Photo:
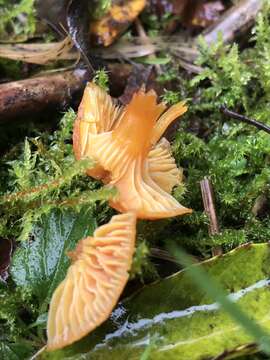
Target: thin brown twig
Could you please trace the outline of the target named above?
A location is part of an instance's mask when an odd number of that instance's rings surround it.
[[[172,255],[166,250],[158,248],[151,248],[150,251],[150,255],[151,257],[167,261],[174,263],[178,265],[179,265],[179,261]],[[198,263],[200,260],[194,256],[191,256],[192,259],[194,263]]]
[[[45,75],[18,81],[13,81],[8,83],[0,84],[0,122],[22,117],[26,115],[39,113],[45,110],[66,108],[66,105],[76,98],[80,98],[86,83],[90,80],[89,73],[86,69],[79,69],[63,71],[45,76]],[[111,88],[113,94],[116,93],[118,97],[124,87],[127,79],[131,72],[131,66],[113,63],[108,66],[112,85]]]
[[[151,255],[152,257],[168,261],[178,264],[180,264],[179,263],[176,258],[172,256],[169,252],[163,249],[157,248],[151,248]]]
[[[234,119],[239,120],[248,124],[256,127],[260,130],[262,130],[270,134],[270,127],[265,124],[253,119],[235,112],[228,109],[224,106],[223,105],[220,109],[223,114],[229,117]]]
[[[209,219],[209,228],[208,226],[209,235],[213,236],[213,235],[221,233],[220,232],[218,222],[216,214],[214,199],[214,193],[213,186],[211,180],[206,177],[201,181],[200,180],[200,185],[203,202],[205,212],[207,215]],[[212,249],[212,255],[214,256],[222,254],[222,248],[219,246],[217,246]]]

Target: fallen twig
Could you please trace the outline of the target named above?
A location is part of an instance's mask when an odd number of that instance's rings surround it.
[[[81,94],[86,83],[90,79],[88,70],[83,69],[64,71],[56,73],[52,75],[45,75],[29,79],[0,84],[0,122],[28,114],[33,114],[53,108],[65,108],[76,96]],[[112,82],[112,92],[119,96],[125,85],[125,82],[131,71],[131,65],[111,64],[108,68]]]
[[[171,255],[167,250],[165,250],[158,248],[151,248],[151,253],[150,251],[151,257],[152,257],[164,260],[175,263],[175,264],[179,264],[179,263],[176,259],[176,258]]]
[[[236,37],[246,31],[253,24],[256,17],[258,13],[262,8],[263,4],[263,0],[240,0],[237,4],[233,6],[227,11],[223,15],[220,19],[203,33],[204,38],[208,44],[214,43],[217,39],[220,32],[223,38],[224,43],[228,43],[234,41]]]
[[[221,112],[225,115],[229,117],[234,119],[239,120],[248,124],[256,127],[260,130],[262,130],[270,134],[270,127],[265,124],[258,121],[250,118],[246,116],[242,115],[228,109],[224,106],[221,107]]]
[[[207,215],[209,219],[209,228],[208,226],[209,235],[214,236],[212,235],[219,234],[219,227],[215,209],[213,187],[211,182],[206,176],[200,183],[201,190],[204,207],[205,212]],[[212,255],[214,256],[222,254],[222,248],[219,246],[217,246],[212,249]]]
[[[62,107],[71,101],[72,97],[82,89],[83,85],[87,80],[88,75],[86,70],[77,70],[73,71],[67,71],[48,76],[39,77],[2,84],[0,86],[0,122],[17,116],[21,116],[25,114],[36,113],[48,108],[58,107]]]

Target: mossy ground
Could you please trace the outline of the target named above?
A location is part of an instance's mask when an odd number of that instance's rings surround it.
[[[201,40],[198,64],[204,68],[202,73],[192,78],[180,71],[176,59],[164,66],[164,76],[159,77],[161,82],[173,81],[175,91],[165,91],[163,99],[170,104],[184,98],[189,99],[189,112],[182,118],[172,143],[173,153],[179,166],[184,167],[185,183],[175,189],[175,196],[186,206],[194,210],[192,215],[179,218],[154,222],[140,222],[138,228],[138,247],[134,263],[133,277],[137,276],[146,281],[153,272],[153,266],[148,255],[152,246],[164,247],[168,239],[173,240],[201,259],[209,257],[214,246],[221,246],[225,252],[245,242],[268,242],[270,238],[270,224],[269,209],[261,204],[269,202],[269,171],[270,135],[248,125],[226,118],[219,109],[224,106],[270,125],[270,64],[270,6],[266,4],[264,11],[258,17],[250,42],[240,51],[237,45],[225,46],[221,39],[209,49]],[[31,138],[16,137],[16,142],[1,158],[1,177],[0,182],[1,200],[0,236],[14,239],[18,242],[26,240],[31,232],[32,227],[42,215],[47,214],[54,208],[68,205],[78,211],[84,206],[92,207],[99,224],[108,221],[113,212],[104,201],[114,194],[100,189],[102,185],[85,176],[84,171],[90,162],[74,162],[71,141],[72,126],[75,115],[71,110],[62,119],[56,132],[23,129],[23,134],[31,134]],[[31,289],[16,289],[11,278],[8,283],[1,285],[0,308],[0,341],[21,344],[23,349],[39,346],[42,341],[38,336],[43,329],[29,331],[28,327],[39,311],[32,301]],[[204,213],[199,183],[206,175],[212,180],[216,199],[216,209],[221,233],[212,237],[208,233],[208,220]],[[29,20],[24,31],[26,36],[34,31],[33,14],[30,10],[31,1],[22,1]],[[0,30],[3,34],[16,24],[16,13],[6,14]],[[12,63],[1,62],[3,69],[14,73]],[[97,78],[103,86],[107,86],[103,71]],[[22,35],[22,29],[17,28]]]

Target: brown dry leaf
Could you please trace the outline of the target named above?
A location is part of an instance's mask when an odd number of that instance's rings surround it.
[[[160,20],[165,14],[169,14],[173,15],[171,18],[167,19],[165,28],[163,30],[164,33],[169,34],[173,33],[175,31],[181,20],[185,15],[186,11],[189,7],[193,8],[194,4],[197,0],[150,0],[150,14],[156,14]]]
[[[117,4],[113,4],[108,13],[100,20],[93,22],[90,26],[91,41],[96,45],[100,45],[107,46],[111,45],[120,34],[124,32],[127,28],[137,17],[144,8],[146,4],[146,0],[127,0]]]
[[[225,9],[225,8],[223,4],[220,0],[216,1],[211,1],[203,2],[199,3],[194,12],[193,17],[188,21],[189,25],[196,27],[206,28],[214,23],[220,18],[221,14]]]
[[[0,57],[15,60],[41,65],[47,64],[54,61],[61,60],[73,60],[78,59],[79,54],[75,52],[71,52],[73,45],[72,41],[70,37],[66,37],[63,41],[51,43],[20,44],[0,45]]]
[[[123,94],[119,97],[119,101],[123,104],[128,104],[131,100],[132,97],[135,92],[139,91],[141,87],[145,85],[148,89],[148,86],[149,80],[153,72],[153,67],[151,66],[146,66],[142,64],[137,64],[133,66],[131,73],[128,78],[126,86]]]
[[[181,15],[185,9],[188,3],[189,2],[193,2],[193,0],[190,1],[186,0],[151,0],[150,3],[150,8],[151,12],[154,12],[158,17],[162,17],[165,13],[171,13],[175,15]]]
[[[155,13],[158,17],[162,17],[165,13],[170,13],[175,16],[168,23],[165,30],[165,33],[170,33],[175,30],[178,25],[180,20],[186,27],[196,27],[205,28],[211,25],[218,20],[221,14],[225,9],[224,3],[220,0],[150,0],[150,10]]]

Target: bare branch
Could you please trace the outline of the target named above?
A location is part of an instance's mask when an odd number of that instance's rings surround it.
[[[76,70],[74,71],[67,71],[50,75],[6,83],[0,85],[0,121],[2,121],[21,115],[40,112],[47,108],[60,107],[70,102],[71,98],[82,88],[87,79],[87,72],[84,70]]]
[[[73,100],[76,96],[81,94],[87,81],[90,80],[88,71],[84,69],[77,69],[77,70],[57,72],[52,75],[44,75],[37,77],[23,80],[0,84],[0,122],[12,119],[19,116],[38,113],[45,110],[56,108],[63,108]],[[131,72],[131,65],[111,64],[108,68],[112,85],[112,93],[120,95],[125,85],[126,80]]]
[[[221,109],[220,109],[223,114],[231,118],[244,122],[248,124],[256,127],[260,130],[262,130],[270,134],[270,127],[267,125],[256,120],[252,119],[248,117],[235,112],[228,109],[224,106],[222,106]]]
[[[245,32],[252,26],[258,13],[262,8],[263,4],[263,0],[240,0],[236,5],[231,7],[229,10],[225,12],[218,22],[214,24],[203,33],[204,38],[208,44],[214,43],[217,39],[220,32],[223,38],[223,42],[229,43],[234,41],[236,37]]]

